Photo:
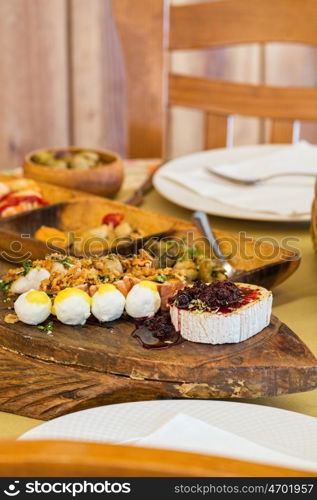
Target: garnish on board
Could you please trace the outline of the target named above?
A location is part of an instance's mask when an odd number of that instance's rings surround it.
[[[168,277],[163,275],[157,275],[156,277],[156,281],[160,283],[165,283],[163,282],[167,281]]]
[[[54,328],[54,323],[51,321],[46,324],[48,325],[38,325],[37,328],[42,331],[49,333],[52,333]]]
[[[72,262],[70,258],[69,257],[65,257],[62,255],[56,254],[54,254],[47,258],[52,261],[60,263],[67,269],[68,269],[72,266]]]
[[[24,276],[26,276],[33,266],[31,260],[27,260],[22,263],[23,270],[20,274]]]
[[[99,281],[105,282],[109,281],[109,275],[98,275],[98,278],[101,280]]]
[[[5,291],[3,292],[8,293],[13,282],[13,280],[6,281],[4,280],[0,280],[0,290]]]

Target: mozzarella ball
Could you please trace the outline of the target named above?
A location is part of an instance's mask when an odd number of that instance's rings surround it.
[[[44,292],[33,290],[31,290],[20,295],[17,299],[14,304],[14,309],[17,316],[19,320],[27,324],[32,325],[37,325],[41,323],[47,319],[51,312],[51,301],[47,294]]]
[[[129,292],[126,298],[126,303],[125,307],[126,311],[131,317],[136,318],[149,317],[154,316],[160,307],[161,303],[161,299],[158,291],[157,286],[154,282],[144,280],[135,285]]]
[[[97,292],[93,295],[92,300],[92,312],[95,317],[101,322],[112,321],[119,318],[122,314],[124,310],[125,304],[125,297],[114,285],[110,284],[104,284],[99,287]]]
[[[41,281],[50,277],[50,273],[44,268],[37,267],[32,269],[24,276],[19,277],[18,279],[13,282],[11,287],[10,292],[13,293],[21,294],[31,290],[38,290],[40,287]]]
[[[67,325],[84,325],[90,314],[91,297],[85,292],[78,288],[66,288],[58,293],[54,301],[53,312],[56,316],[58,320]]]

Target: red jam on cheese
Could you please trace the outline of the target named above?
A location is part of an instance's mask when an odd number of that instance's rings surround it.
[[[214,312],[224,314],[230,313],[238,308],[251,302],[258,297],[259,291],[245,287],[239,287],[234,283],[228,280],[221,281],[217,280],[210,284],[200,282],[196,282],[194,286],[187,287],[177,292],[177,294],[169,300],[170,304],[175,306],[180,309],[192,310],[195,311],[200,310],[206,312]]]

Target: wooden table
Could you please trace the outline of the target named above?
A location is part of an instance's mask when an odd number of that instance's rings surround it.
[[[308,224],[271,223],[251,221],[245,221],[213,217],[213,226],[233,232],[245,231],[248,235],[256,237],[274,237],[280,244],[284,238],[291,237],[299,238],[292,245],[300,249],[302,253],[302,263],[299,269],[289,280],[278,287],[274,292],[274,313],[302,338],[315,355],[317,354],[317,258],[314,252]],[[311,392],[250,400],[238,400],[241,401],[286,409],[317,417],[317,390]],[[29,429],[39,424],[39,420],[27,418],[0,412],[0,438],[16,438]],[[141,207],[164,214],[185,219],[190,219],[190,212],[167,201],[156,192],[152,191],[146,197]]]

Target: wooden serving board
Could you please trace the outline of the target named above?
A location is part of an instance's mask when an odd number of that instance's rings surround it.
[[[21,323],[5,324],[4,317],[8,311],[3,303],[0,312],[0,374],[1,380],[0,409],[35,418],[48,419],[73,411],[102,404],[165,398],[251,398],[311,390],[317,386],[317,361],[307,347],[288,327],[273,316],[269,327],[245,342],[215,346],[185,342],[167,349],[144,349],[132,335],[134,324],[127,320],[117,320],[109,329],[93,323],[80,327],[70,327],[56,322],[52,335]]]
[[[40,419],[49,419],[73,411],[102,404],[163,398],[250,398],[310,390],[317,386],[317,360],[297,336],[274,317],[269,327],[248,341],[233,345],[213,346],[186,342],[165,350],[146,350],[131,335],[135,325],[125,320],[117,321],[110,330],[93,323],[81,328],[70,327],[57,323],[51,336],[37,329],[20,323],[9,325],[4,322],[7,306],[0,298],[0,409]],[[146,235],[172,229],[180,235],[191,234],[201,240],[201,235],[187,222],[149,212],[106,199],[40,183],[44,197],[52,203],[67,202],[59,216],[64,230],[77,230],[83,225],[96,226],[106,212],[122,212],[129,222],[143,229]],[[272,287],[287,279],[298,267],[300,259],[297,253],[264,242],[215,230],[223,252],[235,268],[244,272],[242,281]],[[36,222],[42,224],[42,212],[38,210],[22,217],[23,225],[17,215],[0,224],[0,256],[5,259],[8,253],[10,262],[0,262],[1,276],[12,263],[12,241],[20,242],[20,251],[14,250],[14,257],[22,257],[27,249],[34,256],[41,251],[36,240],[23,238],[20,231],[31,230]]]

